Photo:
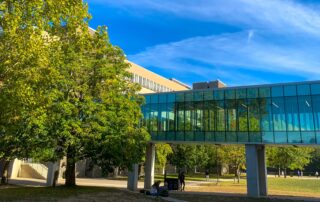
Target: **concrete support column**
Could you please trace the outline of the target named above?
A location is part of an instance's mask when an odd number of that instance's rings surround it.
[[[60,165],[60,161],[56,161],[58,162],[49,162],[48,165],[48,171],[47,175],[46,184],[48,186],[53,186],[55,182],[55,178],[58,179],[59,175]],[[55,176],[56,175],[58,176]]]
[[[267,196],[267,174],[266,165],[265,150],[265,146],[263,145],[246,145],[246,157],[247,179],[247,192],[248,196],[252,197],[256,197]]]
[[[134,164],[131,171],[128,172],[128,174],[127,189],[128,189],[132,191],[136,191],[138,187],[138,171],[139,167],[138,164]]]
[[[155,158],[155,146],[153,143],[149,143],[147,147],[146,154],[145,172],[144,188],[146,189],[150,189],[154,182],[154,176]]]
[[[14,179],[17,178],[21,168],[21,160],[17,159],[15,159],[11,161],[8,168],[8,175],[10,179]]]

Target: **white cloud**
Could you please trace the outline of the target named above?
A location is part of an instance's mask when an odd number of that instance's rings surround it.
[[[148,67],[156,67],[185,74],[188,73],[208,80],[213,79],[217,76],[227,79],[233,84],[247,83],[250,81],[260,83],[265,81],[263,77],[259,78],[243,73],[256,71],[287,75],[293,75],[308,79],[318,79],[320,75],[320,13],[318,7],[311,7],[292,0],[199,0],[195,1],[175,0],[141,0],[137,1],[127,0],[92,0],[92,2],[106,4],[133,11],[143,15],[145,13],[160,12],[184,18],[227,24],[237,27],[243,31],[236,33],[228,33],[220,35],[214,35],[203,37],[194,37],[175,42],[153,46],[137,54],[128,56],[133,61]]]
[[[185,18],[191,18],[204,21],[221,22],[228,23],[244,27],[248,29],[269,29],[274,31],[297,32],[302,32],[319,35],[320,33],[320,19],[319,10],[301,4],[294,1],[286,0],[202,0],[193,1],[177,0],[141,0],[137,1],[127,0],[91,0],[92,2],[116,6],[123,8],[130,8],[133,10],[152,10],[160,12],[170,13]]]
[[[303,37],[293,45],[288,46],[286,45],[281,46],[277,44],[267,42],[264,36],[255,32],[255,36],[253,41],[253,34],[247,31],[237,33],[227,34],[216,36],[196,37],[172,43],[154,46],[147,49],[147,50],[137,54],[128,56],[130,60],[132,60],[144,66],[153,66],[161,68],[166,68],[171,71],[175,71],[179,73],[187,73],[199,76],[208,80],[212,79],[217,75],[223,77],[222,79],[228,79],[236,74],[240,75],[233,79],[233,83],[249,82],[243,79],[245,76],[238,70],[253,71],[272,72],[280,74],[297,75],[303,75],[305,79],[313,78],[320,75],[320,49],[310,48],[308,44]],[[252,76],[251,81],[261,83],[265,79]],[[320,47],[320,41],[317,41],[317,42]],[[248,43],[249,37],[251,41]],[[309,42],[314,44],[314,41]]]

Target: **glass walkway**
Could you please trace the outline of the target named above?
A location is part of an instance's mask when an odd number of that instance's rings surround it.
[[[167,93],[145,94],[146,103],[142,108],[144,117],[143,123],[148,129],[152,137],[153,142],[161,141],[164,142],[192,142],[222,144],[267,144],[320,145],[320,81],[311,81],[309,82],[263,85],[255,86],[228,87],[212,89],[183,91]]]

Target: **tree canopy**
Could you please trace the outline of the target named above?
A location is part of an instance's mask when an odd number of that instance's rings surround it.
[[[75,185],[75,161],[85,158],[90,158],[104,169],[108,169],[114,166],[124,166],[128,167],[132,164],[140,162],[144,152],[145,144],[149,138],[144,128],[139,127],[139,122],[141,118],[140,106],[144,101],[137,93],[140,87],[130,82],[131,75],[126,71],[129,67],[124,54],[121,49],[112,45],[109,40],[106,27],[100,27],[94,35],[90,33],[88,24],[90,17],[87,4],[77,0],[66,1],[60,0],[35,0],[31,1],[15,0],[3,0],[0,5],[1,14],[0,25],[4,33],[0,35],[0,110],[2,111],[0,119],[1,138],[0,157],[6,159],[36,157],[40,159],[53,161],[67,156],[66,185]]]

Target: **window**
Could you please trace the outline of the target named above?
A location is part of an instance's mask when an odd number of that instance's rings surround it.
[[[287,96],[296,96],[297,94],[296,90],[296,86],[295,85],[291,85],[289,86],[285,86],[284,89],[284,95]]]
[[[274,130],[277,131],[286,131],[286,122],[284,104],[284,98],[282,97],[278,97],[280,98],[273,98],[272,101],[272,108],[273,116]]]
[[[283,96],[283,87],[281,86],[275,86],[273,87],[272,88],[272,97],[279,97]]]
[[[300,131],[299,116],[298,104],[297,97],[295,96],[293,97],[286,97],[285,100],[285,106],[287,125],[287,130],[290,131]]]

